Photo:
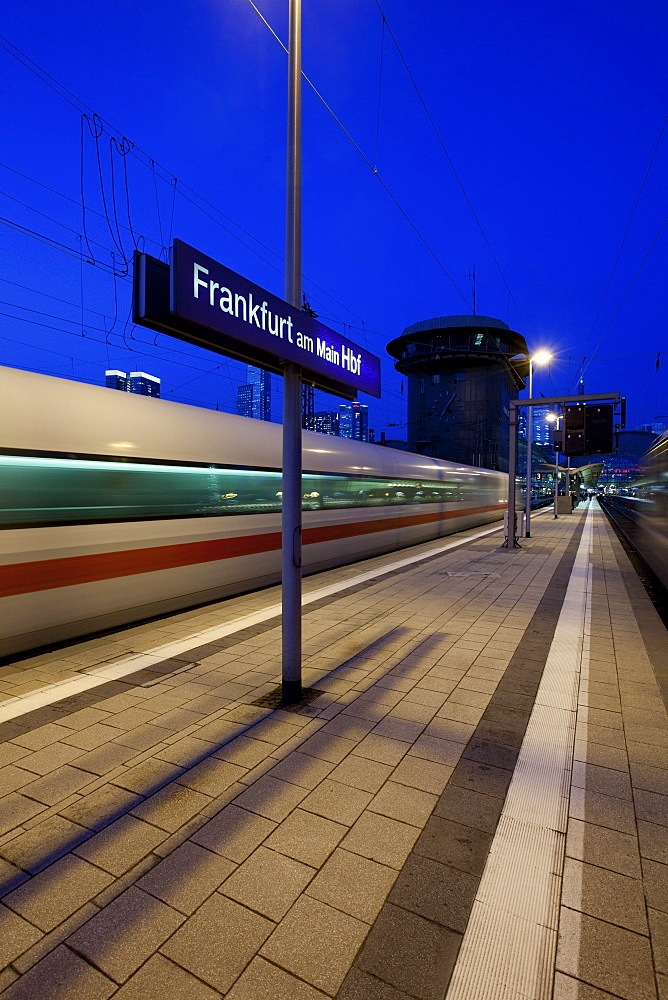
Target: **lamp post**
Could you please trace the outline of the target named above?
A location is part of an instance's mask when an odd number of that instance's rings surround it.
[[[532,449],[533,427],[533,408],[529,405],[527,417],[527,474],[525,508],[525,533],[526,537],[530,537],[530,524],[532,473]],[[547,364],[551,359],[553,355],[545,351],[541,351],[529,358],[529,399],[533,399],[533,364]]]

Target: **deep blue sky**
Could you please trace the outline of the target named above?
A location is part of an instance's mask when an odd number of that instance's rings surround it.
[[[478,312],[500,318],[526,337],[531,349],[550,348],[558,358],[535,383],[543,393],[573,391],[578,364],[586,357],[586,391],[619,390],[628,395],[630,426],[668,415],[668,345],[665,303],[668,223],[660,234],[630,290],[629,286],[668,214],[668,126],[663,135],[613,275],[617,256],[668,110],[665,64],[668,4],[655,0],[639,6],[618,0],[548,3],[543,0],[477,0],[475,5],[429,0],[383,0],[382,7],[512,293],[508,292],[373,0],[304,1],[304,70],[379,174],[374,173],[309,88],[304,88],[304,290],[323,320],[385,358],[384,345],[407,325],[432,316],[470,312],[472,267],[477,271]],[[232,410],[243,366],[130,325],[130,281],[110,272],[123,270],[120,250],[130,253],[124,161],[133,230],[157,256],[172,233],[279,295],[283,295],[286,55],[247,0],[58,0],[26,0],[4,9],[2,34],[112,127],[95,140],[78,109],[0,48],[2,154],[0,170],[0,249],[0,363],[101,383],[106,366],[160,375],[164,397]],[[405,437],[405,408],[400,381],[385,359],[383,400],[370,402],[371,425],[393,437]],[[287,0],[256,0],[260,10],[286,42]],[[142,154],[113,154],[118,229],[114,226],[109,135],[126,136]],[[431,248],[431,254],[378,180],[384,181]],[[98,150],[111,229],[105,219],[98,169]],[[338,400],[318,394],[317,409],[337,406]],[[82,262],[87,236],[97,264]],[[275,378],[274,419],[280,415],[280,385]]]

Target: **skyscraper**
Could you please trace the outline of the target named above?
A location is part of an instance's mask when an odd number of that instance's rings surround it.
[[[534,409],[532,427],[533,444],[537,444],[543,446],[552,447],[554,426],[551,422],[547,420],[547,415],[554,412],[552,408],[548,406],[536,406]],[[525,412],[519,415],[518,422],[518,434],[520,439],[526,440],[527,430],[527,417]]]
[[[314,414],[314,425],[313,429],[317,432],[335,436],[339,436],[339,415],[334,411],[319,411]]]
[[[144,372],[134,372],[128,373],[117,370],[106,370],[105,375],[105,386],[113,389],[159,398],[161,389],[161,380],[157,377]]]
[[[339,407],[339,435],[345,438],[362,441],[368,441],[368,406],[355,401],[349,404],[341,404]]]
[[[533,419],[532,423],[533,429],[533,442],[547,447],[552,447],[553,439],[554,424],[546,419],[548,415],[553,413],[553,409],[548,406],[534,407]]]
[[[105,373],[105,383],[106,387],[122,391],[130,391],[128,383],[127,373],[116,370],[107,370]]]
[[[267,421],[271,420],[271,376],[269,372],[253,366],[247,366],[247,383],[238,387],[236,408],[239,415]]]
[[[129,391],[133,393],[148,396],[160,397],[161,381],[158,377],[142,372],[131,372],[129,376]]]

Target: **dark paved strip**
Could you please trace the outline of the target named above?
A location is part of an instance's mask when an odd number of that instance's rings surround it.
[[[444,1000],[505,800],[559,618],[586,519],[584,515],[577,526],[535,612],[489,704],[358,955],[336,998],[341,1000]]]

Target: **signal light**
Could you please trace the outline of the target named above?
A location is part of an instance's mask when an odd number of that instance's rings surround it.
[[[613,449],[613,404],[591,404],[587,407],[585,441],[585,454],[610,454]]]
[[[610,454],[613,449],[613,404],[572,404],[564,407],[564,433],[563,454],[567,456],[579,456],[597,454]]]
[[[578,403],[564,406],[564,434],[563,453],[568,456],[581,456],[586,454],[585,443],[585,432],[586,410],[585,404]]]

